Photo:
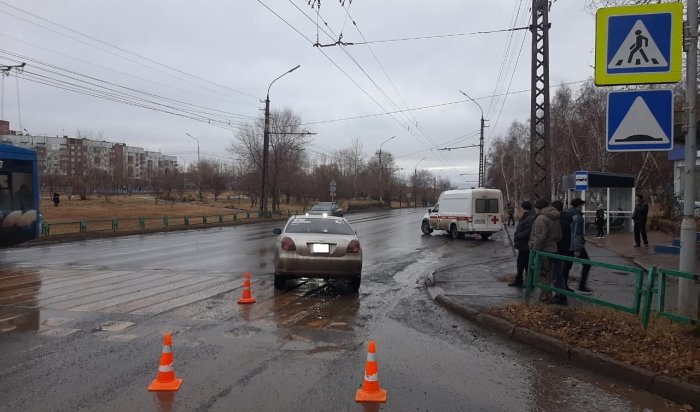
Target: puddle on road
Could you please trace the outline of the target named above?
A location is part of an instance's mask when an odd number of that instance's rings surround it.
[[[224,332],[223,331],[223,336],[229,338],[249,338],[262,331],[260,330],[262,329],[252,326],[243,325],[229,330]]]

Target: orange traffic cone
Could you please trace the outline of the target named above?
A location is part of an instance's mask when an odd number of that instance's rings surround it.
[[[369,344],[363,384],[361,389],[357,390],[356,397],[356,402],[387,402],[387,391],[381,388],[378,379],[378,365],[376,359],[376,355],[375,342],[370,339]]]
[[[149,391],[178,391],[184,379],[175,379],[175,371],[173,367],[173,355],[171,349],[172,339],[170,333],[166,333],[164,339],[164,344],[160,361],[157,378],[152,381],[148,388]]]
[[[255,303],[256,299],[252,296],[250,288],[250,273],[245,273],[245,277],[243,289],[242,294],[242,296],[238,301],[239,304],[244,304]]]

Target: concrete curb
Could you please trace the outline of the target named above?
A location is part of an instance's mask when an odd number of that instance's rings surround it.
[[[611,377],[645,390],[680,404],[689,404],[700,410],[700,386],[652,372],[642,368],[615,360],[605,355],[582,348],[572,346],[556,338],[522,327],[517,327],[507,320],[481,312],[474,308],[461,304],[443,294],[436,296],[435,301],[454,313],[505,336],[509,339],[543,350],[583,368]]]

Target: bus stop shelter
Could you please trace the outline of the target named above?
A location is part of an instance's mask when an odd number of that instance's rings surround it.
[[[595,219],[595,212],[600,204],[606,209],[606,234],[613,230],[632,231],[631,219],[635,203],[635,176],[631,175],[602,172],[592,172],[588,171],[588,190],[576,191],[575,175],[562,176],[562,188],[567,206],[575,198],[579,197],[587,203],[583,207],[583,212],[587,222],[592,223]]]

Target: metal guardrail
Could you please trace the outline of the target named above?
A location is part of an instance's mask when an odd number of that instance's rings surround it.
[[[657,294],[657,314],[677,322],[692,325],[700,324],[697,320],[686,317],[667,311],[665,307],[666,281],[668,277],[682,278],[700,281],[700,276],[692,274],[652,266],[647,269],[642,268],[611,264],[573,257],[538,251],[532,251],[528,264],[528,275],[524,296],[526,303],[530,302],[531,295],[534,288],[550,291],[593,304],[636,315],[641,315],[640,321],[645,330],[648,326],[653,304],[653,296]],[[636,274],[635,286],[633,292],[633,302],[631,307],[558,288],[550,284],[540,282],[540,258],[545,258],[583,264]],[[655,287],[657,278],[659,286]]]
[[[700,325],[698,320],[686,317],[667,311],[665,307],[666,281],[668,277],[682,278],[695,281],[700,281],[700,275],[696,275],[684,272],[661,268],[654,268],[655,270],[650,279],[649,286],[654,292],[658,293],[658,301],[657,314],[677,322],[695,326]],[[659,282],[658,289],[654,288],[657,277]]]
[[[639,314],[640,310],[642,297],[644,293],[643,288],[645,270],[640,268],[611,264],[550,253],[535,251],[530,253],[529,272],[534,276],[528,276],[525,294],[526,301],[529,301],[531,290],[536,287],[545,290],[554,292],[584,301],[611,308],[633,314]],[[539,280],[541,266],[539,261],[543,257],[555,260],[567,261],[631,273],[636,276],[635,286],[632,306],[626,306],[614,303],[562,289],[556,288],[550,284],[540,283]]]
[[[46,220],[42,221],[40,235],[48,237],[63,234],[88,233],[88,227],[90,232],[101,232],[110,231],[115,232],[129,230],[143,230],[157,228],[169,228],[175,226],[204,225],[222,224],[241,221],[242,219],[249,220],[254,219],[250,212],[246,211],[244,216],[239,216],[240,213],[193,216],[189,215],[181,216],[170,216],[104,219],[90,221],[83,219],[79,221],[59,222],[51,223]],[[259,212],[257,217],[261,219],[288,216],[299,213],[296,211],[286,210],[286,213],[281,211],[269,212],[264,216]]]

